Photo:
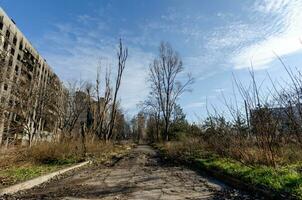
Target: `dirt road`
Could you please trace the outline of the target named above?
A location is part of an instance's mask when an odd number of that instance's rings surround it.
[[[63,177],[27,191],[11,196],[4,197],[4,199],[63,199],[67,200],[88,199],[118,200],[131,199],[145,200],[158,199],[166,200],[189,199],[257,199],[256,197],[252,197],[234,189],[229,188],[221,183],[201,176],[191,170],[181,167],[168,166],[162,163],[158,157],[156,152],[150,147],[145,145],[141,145],[131,151],[131,153],[120,160],[110,167],[103,166],[90,166]]]

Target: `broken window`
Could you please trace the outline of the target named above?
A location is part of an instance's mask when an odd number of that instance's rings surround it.
[[[22,41],[19,46],[19,50],[22,50],[23,48],[23,46]]]
[[[19,66],[16,66],[15,69],[15,73],[18,77],[19,70]]]
[[[13,44],[16,45],[17,43],[17,37],[15,36],[13,40]]]
[[[9,101],[9,106],[12,107],[13,105],[13,100],[11,98]]]
[[[31,81],[32,80],[32,76],[29,74],[27,74],[28,80]]]
[[[4,88],[3,88],[6,92],[8,88],[8,85],[6,84],[4,84]]]
[[[5,41],[3,48],[5,52],[8,48],[8,42]]]
[[[10,36],[10,31],[8,29],[6,32],[6,37],[9,38]]]
[[[12,66],[13,62],[13,60],[11,58],[9,61],[9,66]]]
[[[15,53],[15,49],[13,48],[11,48],[11,54],[14,55]]]

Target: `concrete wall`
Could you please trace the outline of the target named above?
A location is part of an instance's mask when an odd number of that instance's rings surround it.
[[[1,105],[9,106],[13,106],[17,99],[12,93],[12,84],[19,84],[20,86],[24,85],[24,82],[32,81],[31,77],[35,79],[35,84],[38,84],[39,87],[44,87],[47,83],[50,78],[54,74],[52,70],[49,66],[46,61],[37,51],[23,34],[18,28],[15,23],[4,11],[0,6],[0,51],[4,51],[7,52],[6,57],[7,65],[0,68],[0,75],[3,81],[0,81],[0,101]],[[3,117],[4,113],[0,113],[2,117],[0,115],[0,145],[7,131],[8,134],[10,127],[10,121],[16,117],[11,113],[7,113],[7,116]],[[36,105],[32,105],[33,107],[33,114],[35,117],[35,109]],[[28,123],[31,124],[30,120]]]

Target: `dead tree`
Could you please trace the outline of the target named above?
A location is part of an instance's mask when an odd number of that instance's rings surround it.
[[[156,137],[152,136],[154,139],[155,137],[158,142],[160,139],[160,135],[161,109],[160,101],[158,96],[152,94],[152,91],[151,91],[149,96],[148,96],[147,100],[144,101],[141,106],[143,111],[147,113],[148,114],[150,123],[149,124],[149,128],[151,128],[153,131],[155,128],[155,133]],[[154,121],[154,123],[151,123],[151,121]],[[154,126],[156,127],[150,127],[151,126],[155,125]]]
[[[126,61],[128,56],[128,49],[123,46],[122,41],[120,38],[119,44],[119,48],[117,53],[118,61],[118,71],[116,79],[114,92],[112,105],[111,106],[111,112],[110,117],[109,128],[108,133],[106,137],[106,140],[109,140],[113,135],[113,131],[115,124],[117,109],[117,97],[118,93],[121,83],[123,72],[125,68]]]
[[[110,106],[110,104],[112,100],[112,89],[110,83],[110,72],[108,68],[106,71],[105,80],[104,93],[103,97],[101,97],[100,90],[100,67],[97,71],[97,76],[95,85],[96,101],[96,105],[95,118],[93,127],[94,131],[100,140],[101,139],[106,139],[106,134],[108,131],[108,117]]]
[[[192,77],[188,73],[188,79],[183,83],[178,80],[178,77],[183,70],[183,65],[180,56],[173,50],[171,46],[167,43],[162,42],[160,45],[158,58],[154,59],[153,63],[150,65],[149,72],[149,77],[151,84],[151,88],[154,95],[159,99],[161,111],[164,119],[164,136],[165,140],[169,140],[169,130],[171,123],[171,115],[173,111],[174,106],[179,97],[193,81]]]
[[[3,83],[4,85],[5,79],[5,72],[4,74],[5,69],[7,66],[6,55],[7,57],[7,52],[3,51],[0,51],[0,86],[1,88]],[[1,147],[2,142],[4,126],[5,116],[5,109],[6,107],[4,102],[4,98],[1,97],[2,96],[0,93],[0,98],[1,96],[0,103],[0,145]]]
[[[83,83],[79,83],[76,81],[69,83],[64,92],[60,94],[63,95],[62,100],[62,104],[65,105],[61,107],[57,107],[59,108],[58,112],[60,113],[61,121],[59,127],[62,131],[63,135],[63,137],[72,137],[72,134],[71,134],[75,127],[81,115],[83,115],[84,111],[86,111],[88,106],[87,98],[87,94],[84,90],[85,84]]]

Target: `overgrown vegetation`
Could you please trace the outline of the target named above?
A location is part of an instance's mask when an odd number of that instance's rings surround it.
[[[12,60],[7,49],[0,50],[0,85],[5,84],[7,91],[1,99],[0,110],[0,187],[28,179],[86,160],[92,160],[96,162],[103,162],[126,151],[131,146],[127,145],[119,145],[117,141],[129,139],[130,127],[125,119],[123,111],[120,106],[119,95],[119,90],[128,55],[128,51],[120,39],[118,45],[116,75],[112,84],[111,66],[107,66],[105,74],[101,69],[102,65],[98,65],[96,78],[94,83],[86,81],[84,82],[75,80],[71,83],[65,84],[61,83],[57,75],[52,72],[41,82],[39,61],[27,51],[29,58],[23,57],[24,62],[21,67],[23,73],[19,74],[19,66],[16,67],[16,78],[9,76],[6,69],[11,67]],[[26,75],[28,69],[31,70],[32,75]]]
[[[207,105],[207,117],[198,124],[190,124],[186,119],[181,107],[177,102],[178,98],[177,93],[185,91],[186,84],[190,84],[191,79],[185,84],[178,83],[176,79],[177,73],[183,69],[180,57],[169,45],[161,44],[159,57],[150,65],[151,94],[143,104],[139,117],[140,127],[146,127],[145,133],[150,141],[161,144],[162,149],[171,160],[193,160],[199,163],[199,166],[205,169],[216,169],[226,174],[237,177],[243,181],[256,185],[263,185],[275,191],[286,192],[302,197],[302,138],[302,78],[300,70],[293,71],[279,59],[288,77],[288,82],[273,81],[268,73],[266,80],[270,80],[271,87],[263,89],[261,81],[257,80],[253,67],[249,70],[250,84],[244,85],[234,76],[232,96],[226,97],[222,92],[221,96],[225,109],[221,113],[217,107]],[[178,89],[184,87],[180,90],[166,89],[175,83],[179,84]],[[171,70],[175,73],[171,82],[167,74]],[[170,96],[173,96],[173,102],[168,103]],[[166,84],[165,77],[169,80]]]
[[[37,144],[29,148],[24,148],[10,149],[1,153],[0,166],[0,187],[1,187],[13,184],[55,171],[57,170],[85,160],[90,160],[99,164],[109,160],[113,157],[121,156],[127,152],[131,147],[131,143],[127,144],[114,144],[110,142],[105,143],[100,141],[92,142],[88,139],[85,143],[87,153],[83,154],[83,150],[82,141],[79,140],[67,141],[59,142],[45,142]]]
[[[302,166],[302,162],[281,165],[275,168],[270,166],[257,164],[249,165],[246,164],[227,156],[223,156],[216,154],[212,151],[204,146],[203,142],[195,138],[186,139],[186,140],[162,143],[158,146],[162,153],[169,161],[178,162],[195,163],[200,169],[213,171],[217,170],[221,173],[226,174],[239,179],[245,183],[267,188],[277,192],[276,194],[281,193],[288,193],[298,198],[302,199],[302,176],[301,172]]]

